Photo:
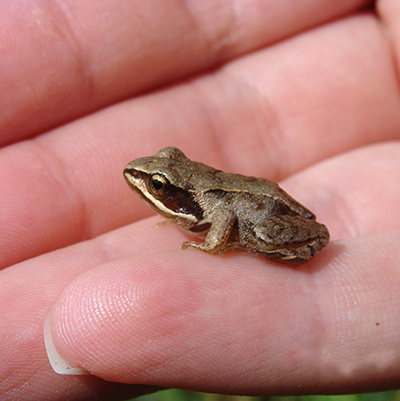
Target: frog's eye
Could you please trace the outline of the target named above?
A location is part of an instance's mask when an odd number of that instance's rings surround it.
[[[152,194],[156,196],[163,196],[166,192],[167,191],[170,184],[168,179],[164,176],[160,174],[153,174],[150,178],[149,185],[149,189]]]

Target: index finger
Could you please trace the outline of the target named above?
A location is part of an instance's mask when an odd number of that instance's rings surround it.
[[[0,111],[0,145],[10,143],[39,133],[120,100],[214,66],[316,24],[344,14],[361,6],[368,1],[356,0],[328,4],[324,2],[312,2],[306,7],[299,2],[274,2],[256,1],[237,9],[229,1],[213,0],[181,2],[109,0],[95,1],[70,1],[64,2],[41,2],[3,1],[0,5],[0,49]]]

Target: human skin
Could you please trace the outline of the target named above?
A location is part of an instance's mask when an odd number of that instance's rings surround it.
[[[400,383],[400,207],[400,98],[399,94],[400,8],[397,0],[314,2],[294,0],[249,1],[195,0],[183,2],[114,0],[50,2],[0,1],[0,143],[0,309],[0,399],[5,400],[119,400],[154,390],[153,386],[253,395],[342,393],[393,389]],[[161,220],[127,186],[121,173],[125,164],[137,157],[152,155],[165,146],[178,146],[189,158],[232,172],[263,177],[279,182],[288,193],[311,210],[330,229],[331,243],[310,262],[300,267],[287,267],[239,251],[217,256],[179,248],[188,237],[172,224],[155,230],[154,225]],[[52,332],[57,350],[71,366],[83,368],[93,376],[62,376],[53,372],[44,349],[43,320],[50,306]]]

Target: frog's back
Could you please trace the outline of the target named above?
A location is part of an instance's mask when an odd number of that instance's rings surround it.
[[[259,178],[252,176],[245,176],[240,174],[226,173],[222,171],[211,168],[208,172],[210,178],[202,184],[204,192],[217,193],[222,197],[226,192],[226,196],[230,198],[236,193],[239,198],[243,197],[238,195],[245,195],[249,204],[253,202],[248,201],[253,197],[254,202],[258,204],[270,201],[281,205],[282,211],[288,208],[293,212],[302,216],[307,219],[315,220],[315,215],[310,211],[294,199],[275,183],[265,178]]]
[[[214,180],[210,180],[209,185],[210,190],[214,186],[226,191],[247,192],[254,194],[273,196],[280,195],[283,191],[276,183],[264,178],[259,178],[252,176],[245,176],[240,174],[226,173],[222,171],[216,170],[213,175]]]

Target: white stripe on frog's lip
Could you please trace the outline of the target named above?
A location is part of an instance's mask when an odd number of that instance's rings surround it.
[[[198,218],[191,214],[179,213],[167,208],[162,202],[155,198],[149,193],[145,184],[140,181],[142,180],[136,180],[129,176],[129,181],[131,185],[138,189],[142,195],[146,197],[157,209],[171,216],[182,218],[190,221],[194,223],[198,223]]]

